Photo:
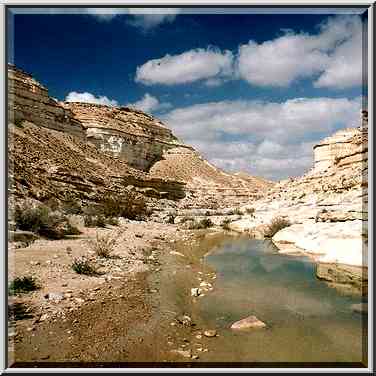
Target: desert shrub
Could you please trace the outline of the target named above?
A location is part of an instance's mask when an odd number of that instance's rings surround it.
[[[81,233],[81,232],[77,227],[73,225],[68,221],[65,231],[65,234],[68,235],[80,235]]]
[[[24,128],[23,125],[24,119],[19,118],[15,118],[14,121],[14,125],[19,128]]]
[[[182,218],[180,222],[181,224],[182,222],[182,224],[187,222],[189,221],[193,221],[194,219],[195,218],[191,217],[186,216]]]
[[[65,236],[63,224],[67,221],[65,217],[55,212],[53,212],[46,206],[42,204],[34,207],[28,204],[21,206],[17,206],[15,209],[15,217],[16,227],[21,230],[34,232],[44,237],[51,239],[59,239]]]
[[[254,216],[255,210],[255,208],[251,207],[250,208],[246,208],[245,210],[246,214],[248,214],[252,216]]]
[[[77,215],[82,213],[82,209],[81,205],[79,201],[73,197],[68,197],[62,204],[62,209],[64,213],[72,215]]]
[[[43,237],[50,239],[60,239],[67,235],[73,235],[80,234],[80,232],[77,228],[70,224],[66,216],[58,212],[54,212],[47,206],[43,204],[33,206],[26,202],[25,204],[16,206],[14,214],[14,218],[17,228],[24,231],[31,231]]]
[[[229,215],[241,215],[243,214],[239,208],[235,208],[237,209],[232,209],[226,213]]]
[[[130,219],[142,219],[148,215],[148,211],[144,197],[133,192],[128,192],[127,194],[123,194],[115,197],[111,196],[107,196],[102,203],[104,211],[104,215],[107,217],[122,217]]]
[[[59,201],[58,199],[54,197],[50,197],[49,199],[43,202],[43,204],[50,208],[53,211],[55,211],[59,209],[60,205],[59,206]]]
[[[171,214],[168,214],[166,219],[166,223],[173,224],[175,223],[175,215]]]
[[[18,277],[13,280],[10,284],[9,287],[9,291],[10,295],[18,294],[18,293],[34,291],[40,288],[37,283],[33,276],[25,276],[23,277]]]
[[[110,225],[114,226],[118,226],[120,225],[119,218],[115,217],[111,217],[107,219],[107,223]]]
[[[76,273],[86,275],[95,275],[99,274],[97,270],[93,264],[90,261],[83,257],[74,259],[72,264],[72,268]]]
[[[231,223],[231,220],[227,218],[225,219],[221,222],[221,227],[225,230],[230,230],[229,224]]]
[[[289,220],[282,217],[274,217],[271,222],[268,226],[265,232],[264,231],[264,236],[269,238],[273,237],[276,233],[282,229],[291,225],[290,221]]]
[[[204,229],[209,228],[213,226],[213,222],[209,219],[205,218],[197,222],[193,222],[189,227],[189,229]]]
[[[92,241],[89,242],[91,248],[95,253],[97,256],[105,258],[109,258],[110,257],[112,252],[113,252],[117,242],[117,238],[116,237],[112,237],[110,233],[105,235],[100,236],[97,232],[96,237],[96,239]]]

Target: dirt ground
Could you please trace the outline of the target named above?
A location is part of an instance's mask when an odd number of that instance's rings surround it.
[[[202,335],[203,328],[193,322],[192,309],[195,300],[190,293],[192,281],[205,272],[199,262],[200,252],[196,255],[192,250],[202,232],[179,229],[176,225],[124,220],[119,226],[104,229],[82,228],[83,234],[62,240],[38,240],[28,247],[15,249],[11,244],[9,258],[9,281],[18,276],[33,275],[42,287],[37,291],[9,297],[9,367],[16,367],[119,367],[182,364],[188,365],[204,357],[208,344],[212,339]],[[110,259],[98,258],[92,250],[89,242],[95,239],[97,232],[101,236],[108,233],[117,239],[116,248]],[[74,258],[86,256],[98,270],[98,276],[79,275],[71,269]],[[190,315],[188,324],[180,319],[187,311]],[[177,286],[174,279],[178,273],[181,286]],[[211,271],[207,271],[207,278],[216,278]],[[176,247],[188,243],[193,247]]]

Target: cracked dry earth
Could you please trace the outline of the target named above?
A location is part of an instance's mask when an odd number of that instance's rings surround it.
[[[212,244],[210,238],[205,244],[196,240],[207,232],[182,230],[173,225],[145,222],[128,221],[119,226],[127,229],[119,240],[113,259],[104,261],[91,256],[86,245],[89,239],[94,238],[96,229],[84,229],[84,233],[77,238],[54,241],[38,241],[28,248],[13,250],[16,269],[10,271],[16,276],[31,270],[43,287],[32,293],[10,297],[10,303],[15,320],[11,322],[10,367],[119,367],[161,365],[171,366],[188,365],[194,361],[205,361],[205,354],[214,339],[202,335],[206,328],[200,327],[200,318],[195,315],[194,305],[198,298],[192,298],[190,292],[193,280],[197,279],[197,275],[215,278],[213,271],[205,269],[199,260]],[[89,277],[76,274],[70,269],[70,259],[87,254],[100,268],[101,275]],[[68,245],[74,255],[67,256],[65,250]],[[118,226],[100,232],[119,231]],[[184,319],[188,313],[188,322]],[[56,252],[51,252],[51,246]]]

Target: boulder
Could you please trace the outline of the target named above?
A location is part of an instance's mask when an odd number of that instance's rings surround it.
[[[256,317],[252,315],[236,322],[231,325],[231,329],[240,330],[255,328],[265,328],[267,325]]]

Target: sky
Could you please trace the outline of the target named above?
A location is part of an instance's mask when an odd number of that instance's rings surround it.
[[[9,10],[8,25],[8,61],[30,73],[48,89],[51,96],[61,101],[82,101],[117,106],[130,105],[151,114],[160,119],[184,142],[193,146],[214,165],[230,172],[245,171],[251,174],[275,180],[301,175],[313,166],[313,145],[340,128],[359,126],[362,103],[362,61],[366,53],[362,49],[363,24],[367,21],[363,10],[316,9],[273,11],[270,7],[267,12],[245,9],[208,9],[73,8],[15,8]]]

